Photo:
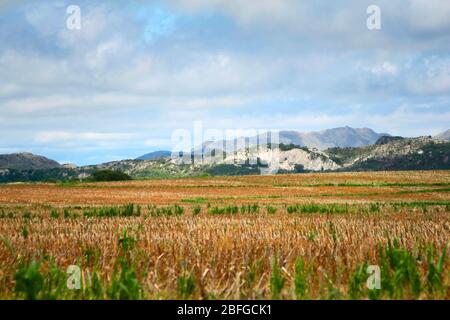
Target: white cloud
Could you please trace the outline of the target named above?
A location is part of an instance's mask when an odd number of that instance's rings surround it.
[[[442,58],[434,56],[424,59],[423,62],[418,63],[419,70],[418,74],[411,75],[407,75],[406,86],[410,92],[421,95],[450,95],[450,57]]]
[[[172,129],[190,125],[195,120],[202,120],[213,127],[230,128],[265,128],[269,126],[282,129],[314,130],[343,125],[368,126],[398,134],[431,131],[443,127],[448,118],[442,110],[447,104],[450,88],[449,40],[448,1],[412,1],[407,2],[380,0],[383,23],[381,32],[369,32],[366,27],[366,1],[352,0],[346,2],[281,0],[242,1],[232,0],[176,0],[157,3],[180,18],[170,31],[148,41],[144,38],[148,26],[142,18],[133,17],[134,6],[106,1],[81,1],[82,13],[82,29],[76,32],[65,29],[65,1],[30,2],[15,13],[14,22],[0,21],[0,147],[32,149],[37,146],[46,150],[88,150],[93,153],[112,148],[135,149],[164,145]],[[403,103],[408,106],[401,112],[389,111],[389,106]],[[426,113],[416,111],[417,105],[429,104]],[[134,4],[149,6],[149,2],[135,0]],[[10,3],[8,9],[19,5]],[[221,19],[222,14],[232,19]],[[348,107],[357,104],[359,109]]]
[[[113,133],[91,132],[79,132],[57,131],[45,131],[37,133],[35,140],[39,143],[56,143],[72,141],[81,142],[89,142],[94,144],[97,143],[103,144],[107,143],[116,142],[119,140],[129,140],[135,137],[135,134],[125,133]]]
[[[172,144],[172,143],[171,139],[167,138],[152,138],[144,141],[144,145],[148,147],[164,147],[166,148]]]
[[[394,64],[391,63],[387,61],[384,62],[379,64],[378,64],[372,67],[370,70],[372,73],[378,76],[387,75],[397,75],[398,71],[398,67]]]
[[[410,24],[418,30],[425,31],[433,31],[441,29],[450,29],[450,1],[446,0],[409,0],[409,10],[405,10],[410,14],[408,16]]]

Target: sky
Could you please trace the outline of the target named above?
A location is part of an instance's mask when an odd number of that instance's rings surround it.
[[[450,128],[450,0],[322,0],[310,1],[288,0],[249,0],[83,1],[18,1],[0,0],[0,153],[31,152],[49,157],[63,163],[90,164],[137,157],[150,151],[172,149],[172,133],[178,129],[193,130],[194,124],[200,121],[204,129],[248,129],[313,131],[342,126],[369,127],[376,131],[405,136],[433,135]],[[367,26],[369,4],[380,7],[381,30],[370,30]],[[80,29],[69,29],[66,22],[72,16],[65,11],[71,4],[80,7]]]

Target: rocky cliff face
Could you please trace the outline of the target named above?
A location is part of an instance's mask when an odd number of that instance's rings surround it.
[[[266,173],[275,173],[280,170],[289,172],[294,171],[301,167],[303,170],[312,171],[335,170],[341,167],[330,159],[328,155],[318,150],[310,150],[306,148],[293,148],[289,150],[283,150],[279,148],[259,148],[261,149],[253,148],[252,149],[242,150],[232,154],[228,154],[224,157],[211,157],[203,158],[203,165],[231,164],[246,165],[254,165],[266,168]]]

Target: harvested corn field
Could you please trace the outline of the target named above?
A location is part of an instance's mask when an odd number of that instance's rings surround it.
[[[450,241],[450,171],[415,172],[332,173],[266,176],[226,177],[97,183],[41,184],[17,184],[0,186],[0,298],[51,299],[450,299],[450,265],[448,249]]]

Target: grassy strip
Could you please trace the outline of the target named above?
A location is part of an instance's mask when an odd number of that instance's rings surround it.
[[[373,202],[357,204],[341,203],[321,203],[315,202],[295,204],[290,204],[268,205],[261,207],[260,204],[250,204],[238,206],[234,205],[230,205],[222,207],[217,206],[213,206],[208,202],[206,206],[208,214],[213,215],[257,214],[265,212],[272,214],[277,213],[277,207],[283,206],[288,214],[299,213],[345,214],[346,213],[368,213],[381,212],[391,210],[397,211],[402,208],[416,208],[426,212],[429,207],[445,207],[445,211],[450,211],[450,201],[393,201],[389,202]],[[52,219],[75,219],[82,216],[86,218],[131,217],[139,217],[143,215],[147,217],[172,216],[180,216],[185,213],[186,208],[179,205],[160,206],[150,205],[147,206],[147,211],[142,212],[141,206],[132,204],[121,206],[84,207],[76,206],[58,208],[46,206],[45,211],[49,212]],[[33,212],[33,208],[25,207],[21,208],[15,207],[10,208],[0,207],[0,219],[15,219],[19,217],[27,220],[39,217],[39,215]],[[191,209],[194,216],[199,214],[203,208],[196,206]]]
[[[197,188],[201,189],[208,188],[246,188],[267,187],[264,185],[217,185],[213,184],[205,185],[132,185],[128,184],[118,185],[107,185],[102,182],[81,182],[78,181],[74,182],[64,182],[55,184],[59,187],[68,188],[82,188],[105,189],[138,189],[136,190],[145,189],[152,189],[169,188],[186,189]],[[133,180],[136,181],[148,181],[146,180]],[[41,183],[35,183],[37,185]]]
[[[439,186],[450,186],[450,182],[441,182],[439,183],[366,183],[368,184],[360,183],[337,183],[315,184],[274,184],[273,187],[331,187],[416,187]]]
[[[450,192],[450,188],[441,188],[439,189],[431,189],[413,190],[404,190],[396,192],[399,194],[407,194],[422,193],[426,193],[443,192]]]
[[[289,196],[277,195],[262,195],[260,196],[239,196],[217,197],[212,197],[206,198],[202,197],[194,198],[186,198],[181,200],[181,202],[186,203],[203,203],[216,201],[227,200],[252,199],[278,199],[289,198]],[[387,193],[377,192],[372,192],[370,193],[333,193],[315,194],[311,194],[295,195],[290,197],[302,198],[319,197],[344,197],[348,196],[350,197],[379,196],[384,195]],[[445,192],[450,192],[450,188],[442,188],[440,189],[433,189],[411,190],[403,190],[389,193],[392,194],[411,194],[422,193]]]
[[[316,195],[319,197],[324,197],[345,196],[356,197],[373,196],[377,196],[386,195],[386,193],[380,192],[372,192],[370,193],[341,193],[331,194],[333,193],[322,194]],[[410,190],[403,190],[394,192],[390,192],[390,194],[408,194],[425,193],[446,192],[450,192],[450,188],[440,188],[436,189],[432,189]],[[300,195],[302,196],[296,196],[299,197],[304,197],[304,195]],[[313,196],[315,195],[308,195],[308,197]]]

